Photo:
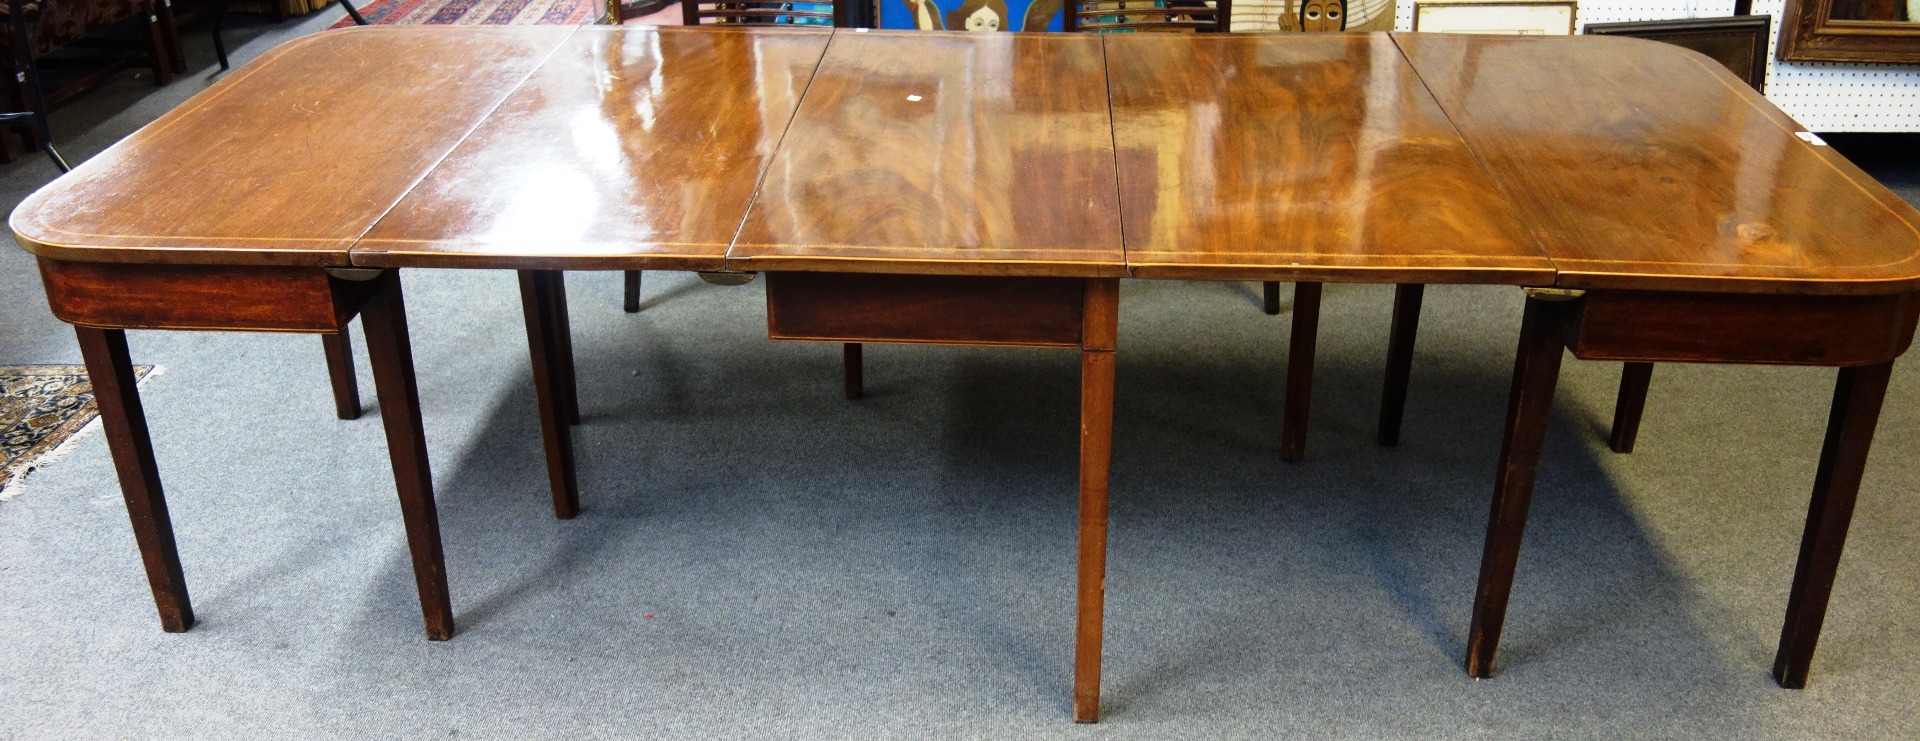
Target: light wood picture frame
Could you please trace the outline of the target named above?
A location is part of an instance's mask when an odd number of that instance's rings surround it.
[[[1574,33],[1577,4],[1574,0],[1507,0],[1492,2],[1478,2],[1455,0],[1422,0],[1414,4],[1414,32],[1476,33],[1508,35],[1570,35]]]

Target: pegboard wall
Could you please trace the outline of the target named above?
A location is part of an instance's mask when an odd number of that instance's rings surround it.
[[[1882,65],[1775,61],[1772,50],[1777,48],[1780,22],[1786,0],[1753,0],[1752,13],[1773,16],[1773,30],[1769,45],[1766,97],[1808,129],[1823,132],[1920,132],[1920,65]],[[1579,0],[1575,28],[1595,23],[1665,20],[1699,17],[1724,17],[1732,14],[1733,0]],[[1395,29],[1411,31],[1414,0],[1395,0]],[[1235,2],[1234,29],[1242,28],[1242,3]]]

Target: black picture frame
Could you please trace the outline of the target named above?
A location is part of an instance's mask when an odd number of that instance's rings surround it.
[[[1722,64],[1757,91],[1764,93],[1771,15],[1744,15],[1729,17],[1595,24],[1589,24],[1583,28],[1583,34],[1613,35],[1641,38],[1677,45],[1700,52]]]

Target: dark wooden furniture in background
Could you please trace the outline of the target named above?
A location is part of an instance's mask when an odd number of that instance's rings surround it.
[[[784,0],[682,0],[683,24],[689,26],[708,24],[831,28],[836,27],[858,27],[856,15],[858,2],[843,0],[820,0],[806,1]]]
[[[171,21],[170,10],[156,4],[159,0],[28,0],[0,5],[0,24],[8,27],[0,36],[0,56],[6,62],[4,116],[13,117],[8,126],[18,132],[29,149],[41,149],[65,172],[69,165],[51,147],[51,135],[45,131],[45,113],[81,93],[104,84],[120,72],[135,66],[149,66],[155,85],[170,83],[175,67],[168,53],[166,37]],[[10,142],[0,146],[0,156],[11,162],[15,152]],[[116,33],[123,29],[139,28],[134,40],[122,39]]]
[[[40,257],[51,305],[74,324],[101,387],[109,439],[166,628],[191,620],[119,329],[152,327],[337,332],[357,309],[365,320],[430,638],[452,632],[395,267],[519,269],[556,514],[578,511],[568,428],[579,416],[559,270],[587,269],[769,271],[769,335],[781,339],[1078,347],[1082,373],[1074,717],[1097,718],[1118,278],[1494,283],[1529,288],[1470,636],[1468,672],[1491,673],[1563,347],[1581,358],[1636,362],[1780,363],[1842,367],[1774,673],[1784,687],[1804,685],[1892,359],[1908,347],[1920,306],[1920,215],[1705,58],[1627,39],[1434,35],[1106,36],[528,27],[522,28],[369,28],[323,34],[288,43],[26,200],[11,220],[20,242]],[[620,151],[541,133],[599,110]],[[323,193],[290,162],[313,150],[331,153]],[[393,74],[365,78],[338,59],[384,57]],[[664,145],[697,130],[712,143],[701,153]],[[337,132],[351,128],[382,147],[337,147]],[[234,181],[262,184],[241,201],[222,191]],[[645,81],[645,90],[599,86],[595,78]],[[1540,106],[1530,90],[1557,90],[1556,106]],[[652,116],[642,122],[631,101],[644,94]],[[317,98],[340,102],[315,109],[289,103]]]
[[[1144,3],[1119,0],[1066,0],[1063,15],[1063,30],[1067,32],[1082,31],[1177,31],[1225,33],[1229,31],[1232,0],[1199,0]]]
[[[676,0],[640,0],[636,2],[626,3],[621,0],[605,0],[606,10],[603,19],[607,25],[621,25],[626,19],[642,17],[659,11]]]
[[[62,173],[71,169],[54,146],[47,121],[47,111],[35,58],[33,30],[37,28],[41,14],[39,1],[30,3],[25,0],[6,0],[4,7],[8,32],[8,67],[14,71],[14,88],[18,110],[0,112],[0,125],[17,128],[25,132],[28,139],[49,157]]]
[[[1884,13],[1870,13],[1864,4],[1847,0],[1786,0],[1776,54],[1778,59],[1790,61],[1878,62],[1885,63],[1920,63],[1920,19],[1908,18],[1897,21],[1893,11],[1897,4],[1883,0],[1878,5],[1884,7]]]

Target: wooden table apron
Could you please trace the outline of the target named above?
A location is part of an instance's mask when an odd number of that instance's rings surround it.
[[[1851,296],[1791,296],[1634,291],[1530,289],[1524,312],[1483,558],[1468,637],[1466,669],[1475,678],[1491,676],[1563,351],[1585,360],[1765,364],[1839,367],[1839,375],[1773,671],[1781,687],[1804,688],[1893,361],[1911,342],[1920,305],[1914,294]]]
[[[427,635],[431,641],[451,638],[454,627],[399,275],[395,270],[305,267],[161,265],[72,262],[40,258],[39,266],[53,315],[74,326],[164,631],[185,632],[195,623],[125,336],[126,329],[294,332],[337,335],[357,313],[362,318]]]
[[[666,269],[765,273],[770,338],[847,344],[850,396],[858,392],[858,345],[887,342],[1078,349],[1082,376],[1074,718],[1097,719],[1119,278],[1297,281],[1310,299],[1323,281],[1399,283],[1381,441],[1396,435],[1423,285],[1429,282],[1529,286],[1469,643],[1468,672],[1491,673],[1562,352],[1604,361],[1798,364],[1841,368],[1774,674],[1785,687],[1804,683],[1893,359],[1909,346],[1919,308],[1920,240],[1908,208],[1834,155],[1795,142],[1791,120],[1690,58],[1619,40],[1527,40],[1418,36],[1082,36],[550,29],[338,31],[286,44],[31,198],[14,215],[15,234],[38,256],[54,314],[76,326],[164,628],[185,631],[193,620],[123,335],[126,328],[340,333],[356,313],[363,319],[429,638],[453,633],[398,271],[413,266],[517,269],[556,516],[579,512],[570,427],[580,421],[562,269]],[[336,148],[343,129],[391,146],[344,148],[327,176],[276,189],[288,157]],[[1571,84],[1594,68],[1620,71],[1615,89]],[[207,209],[236,185],[253,188],[247,208]],[[399,70],[369,78],[353,65],[376,55]],[[1701,106],[1656,106],[1663,84]],[[1312,333],[1296,339],[1294,365],[1311,361]],[[1707,136],[1726,115],[1740,122],[1735,136]],[[1760,148],[1772,157],[1758,175],[1742,153]],[[1813,215],[1850,208],[1846,224],[1816,223]]]
[[[1531,291],[1526,306],[1466,658],[1472,676],[1490,677],[1563,347],[1579,358],[1629,362],[1624,388],[1644,390],[1647,362],[1689,362],[1809,365],[1841,368],[1774,669],[1782,687],[1804,686],[1891,365],[1912,340],[1920,264],[1920,221],[1915,211],[1724,70],[1673,46],[1599,37],[1572,42],[1433,34],[1394,34],[1399,48],[1554,264],[1558,290]],[[1623,407],[1644,398],[1622,393]]]

